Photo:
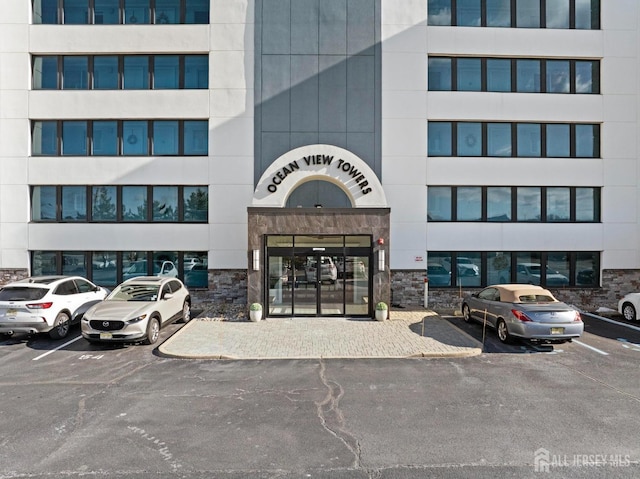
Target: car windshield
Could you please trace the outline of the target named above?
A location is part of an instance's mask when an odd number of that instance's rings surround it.
[[[0,301],[30,301],[42,299],[49,290],[46,288],[15,287],[6,287],[0,291]]]
[[[529,294],[524,295],[519,295],[518,298],[520,302],[527,303],[536,303],[549,302],[553,302],[556,300],[552,297],[547,295]]]
[[[125,284],[116,290],[109,299],[117,301],[157,301],[159,288],[157,285],[136,284]]]

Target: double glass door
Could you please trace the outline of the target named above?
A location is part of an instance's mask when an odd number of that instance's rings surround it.
[[[270,236],[267,240],[268,288],[268,316],[365,316],[370,315],[369,299],[371,290],[371,284],[369,271],[371,247],[370,237],[328,236],[302,236],[298,237]],[[291,238],[291,246],[283,246],[282,241]]]

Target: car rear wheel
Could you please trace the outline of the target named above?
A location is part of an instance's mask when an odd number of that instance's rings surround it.
[[[623,315],[626,320],[635,320],[637,319],[635,307],[631,304],[626,302],[623,306],[622,311]]]
[[[501,319],[499,321],[498,319],[497,330],[497,335],[501,342],[507,344],[511,342],[511,335],[509,334],[507,326],[505,321]]]
[[[466,304],[464,304],[462,310],[463,317],[464,321],[468,323],[471,322],[471,318],[469,306]]]
[[[67,336],[70,326],[70,319],[69,315],[64,312],[60,312],[55,319],[53,329],[48,333],[52,339],[61,339]]]
[[[149,321],[147,328],[147,334],[144,343],[149,345],[153,344],[157,341],[159,337],[160,325],[159,320],[155,317],[151,317]]]
[[[191,319],[191,310],[190,305],[188,301],[185,301],[183,305],[182,314],[182,318],[184,323],[188,323]]]

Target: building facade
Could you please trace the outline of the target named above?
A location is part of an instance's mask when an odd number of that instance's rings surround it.
[[[5,0],[0,7],[0,264],[2,282],[34,274],[81,274],[106,287],[141,273],[180,276],[200,301],[264,304],[268,316],[371,316],[377,301],[403,306],[423,305],[427,285],[430,307],[454,308],[464,293],[495,282],[541,283],[580,307],[615,307],[617,297],[640,286],[640,173],[638,157],[640,6],[634,0],[122,0]]]

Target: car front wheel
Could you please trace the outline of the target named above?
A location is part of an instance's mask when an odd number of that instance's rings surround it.
[[[501,342],[507,344],[511,342],[511,335],[509,334],[507,326],[505,321],[501,319],[498,321],[497,328],[497,335]]]
[[[637,319],[635,307],[631,304],[626,302],[623,306],[622,311],[623,315],[626,320],[635,320]]]
[[[471,322],[471,318],[469,306],[466,304],[464,304],[462,310],[463,317],[464,321],[468,323]]]
[[[144,343],[150,345],[155,343],[159,339],[160,323],[156,317],[151,317],[149,321],[147,328],[147,334]]]
[[[69,315],[64,312],[60,312],[55,319],[53,329],[48,333],[52,339],[61,339],[67,336],[70,326],[70,319]]]
[[[188,323],[191,319],[191,310],[190,305],[188,301],[185,301],[183,305],[182,314],[182,318],[184,323]]]

